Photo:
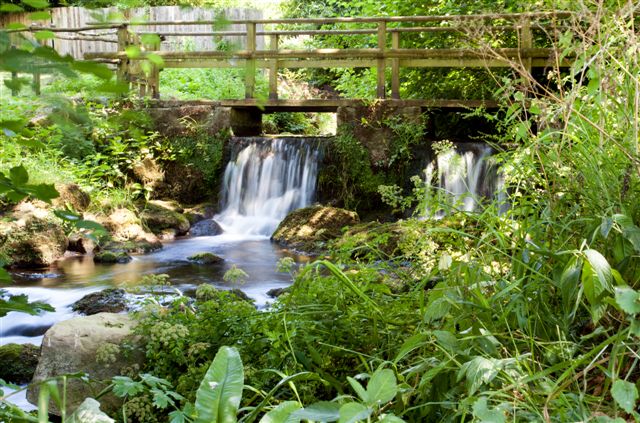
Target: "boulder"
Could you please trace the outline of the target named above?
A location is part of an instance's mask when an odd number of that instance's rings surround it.
[[[162,248],[162,244],[156,235],[147,231],[142,227],[142,223],[138,216],[131,210],[121,208],[113,211],[108,217],[101,219],[101,223],[109,230],[115,243],[111,243],[103,248],[108,249],[131,252],[132,253],[147,252]]]
[[[89,294],[72,304],[72,310],[81,314],[88,315],[92,315],[104,312],[117,313],[125,311],[128,309],[127,302],[124,289],[109,288],[107,289]]]
[[[201,264],[205,265],[210,264],[218,264],[224,262],[224,259],[212,253],[206,252],[201,252],[187,257],[187,260],[191,261],[197,264]]]
[[[190,207],[184,209],[184,214],[188,219],[192,225],[203,220],[207,219],[211,219],[214,215],[216,210],[216,206],[212,203],[207,202]]]
[[[72,207],[76,211],[83,212],[89,207],[91,200],[90,196],[85,192],[76,184],[56,184],[55,188],[61,196],[53,200],[53,206],[60,208],[65,208],[67,205]]]
[[[10,383],[19,384],[24,384],[30,382],[34,374],[40,354],[40,348],[31,344],[18,344],[13,343],[0,346],[0,363],[3,363],[0,367],[0,379]]]
[[[92,398],[87,398],[82,403],[66,421],[69,423],[116,423],[113,419],[100,410],[100,403]]]
[[[0,257],[4,258],[7,265],[14,267],[37,268],[47,267],[63,256],[67,248],[67,237],[60,223],[47,216],[41,217],[37,214],[28,213],[21,216],[15,216],[16,220],[8,222],[0,222]]]
[[[93,258],[94,262],[98,263],[113,264],[118,263],[122,264],[127,263],[133,259],[127,252],[123,251],[104,250],[96,253]]]
[[[166,204],[162,202],[149,202],[144,210],[141,214],[142,219],[146,225],[154,234],[158,234],[168,229],[175,230],[176,235],[185,235],[189,230],[191,225],[188,219],[182,214]]]
[[[223,230],[219,224],[215,221],[211,219],[206,219],[196,223],[191,227],[188,234],[194,237],[205,236],[213,236],[221,234]]]
[[[267,291],[265,294],[271,298],[276,298],[280,296],[290,292],[290,287],[285,287],[287,288],[273,288]]]
[[[76,233],[69,236],[68,241],[68,245],[67,247],[68,251],[76,252],[82,254],[92,254],[97,247],[96,242],[92,239],[81,234]]]
[[[79,317],[57,323],[46,332],[43,339],[41,356],[33,378],[33,382],[27,390],[27,400],[33,404],[37,404],[39,391],[38,382],[61,375],[82,372],[86,373],[92,381],[91,386],[76,378],[67,379],[67,412],[70,413],[81,405],[83,401],[108,386],[112,377],[121,375],[129,368],[142,365],[144,357],[140,340],[133,336],[134,321],[127,314],[100,313],[92,316]],[[101,397],[101,404],[104,411],[108,413],[116,411],[121,405],[121,399],[110,394]],[[54,401],[50,401],[49,412],[59,416],[60,411]],[[127,343],[131,346],[125,355],[120,346]]]
[[[271,240],[284,246],[310,253],[319,252],[324,246],[326,241],[342,236],[342,227],[358,224],[359,220],[357,213],[343,209],[318,205],[296,210],[287,215],[272,235]]]

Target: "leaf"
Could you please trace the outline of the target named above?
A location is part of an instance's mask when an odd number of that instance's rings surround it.
[[[48,12],[44,11],[39,11],[41,12],[36,12],[32,13],[28,16],[30,20],[34,21],[43,20],[50,20],[52,15]]]
[[[111,379],[114,385],[112,389],[113,393],[118,397],[133,396],[143,391],[145,386],[140,382],[134,381],[131,378],[122,376],[116,376]]]
[[[65,221],[71,222],[75,222],[81,220],[81,215],[72,211],[68,210],[54,210],[53,212],[55,216]]]
[[[629,287],[615,287],[615,296],[616,302],[625,313],[633,315],[640,313],[640,292],[638,292]]]
[[[368,383],[366,392],[368,405],[370,406],[384,404],[394,399],[397,393],[396,377],[393,371],[389,369],[378,369],[373,375]]]
[[[37,40],[42,41],[53,39],[55,38],[55,33],[51,31],[47,30],[42,30],[34,32],[34,36]]]
[[[204,377],[197,392],[195,405],[197,417],[195,423],[216,423],[237,422],[236,416],[241,399],[244,381],[243,365],[239,353],[235,348],[223,346],[219,350]]]
[[[113,76],[113,71],[109,69],[106,65],[98,63],[87,61],[74,61],[71,66],[73,70],[74,69],[80,72],[85,73],[92,74],[103,80],[110,80]]]
[[[393,362],[397,363],[414,350],[423,346],[428,339],[429,339],[427,335],[423,333],[413,335],[405,340],[403,344],[399,350]]]
[[[86,220],[80,220],[76,222],[75,222],[74,226],[78,229],[86,229],[91,231],[103,233],[107,233],[108,232],[106,228],[100,224],[94,221]]]
[[[600,283],[602,290],[611,291],[612,285],[612,279],[611,268],[607,260],[602,254],[595,250],[591,249],[584,250],[584,255],[595,272]]]
[[[365,420],[372,414],[373,410],[361,404],[353,402],[344,404],[340,407],[339,412],[339,423],[356,423],[360,421]]]
[[[161,56],[160,56],[157,54],[151,53],[147,55],[146,58],[148,60],[155,65],[159,67],[161,67],[164,65],[164,61]]]
[[[139,57],[141,53],[140,47],[133,45],[130,46],[126,47],[125,52],[127,56],[128,57],[132,59]]]
[[[51,203],[51,200],[59,197],[60,195],[55,188],[53,184],[41,184],[37,185],[30,185],[26,187],[26,191],[34,197],[44,202]]]
[[[339,420],[340,416],[339,410],[340,408],[338,404],[332,402],[322,401],[310,405],[293,413],[292,416],[301,419],[324,422],[333,422]]]
[[[632,413],[634,411],[636,402],[639,397],[637,387],[633,383],[619,379],[614,382],[612,386],[611,393],[613,397],[616,402],[622,409],[628,413]]]
[[[4,3],[0,5],[0,12],[17,13],[22,12],[25,10],[23,8],[17,5],[6,3]],[[7,27],[7,29],[23,29],[21,28],[11,28]]]
[[[633,246],[636,252],[640,253],[640,228],[634,224],[632,219],[626,215],[620,214],[616,214],[612,216],[613,221],[614,221],[621,227],[623,235]]]
[[[294,412],[301,409],[301,405],[295,401],[285,401],[264,415],[258,423],[300,423],[300,418],[293,417]]]
[[[358,396],[363,402],[368,403],[369,403],[368,395],[366,391],[359,382],[355,379],[351,377],[347,377],[347,380]]]
[[[392,414],[385,414],[379,422],[380,423],[404,423],[406,422],[402,419]]]
[[[487,397],[481,397],[474,403],[473,408],[473,414],[477,421],[481,423],[503,423],[506,421],[504,413],[497,409],[490,409],[487,404]]]
[[[10,312],[21,312],[33,315],[37,315],[44,311],[56,311],[53,307],[48,304],[41,302],[37,302],[29,303],[27,295],[20,295],[9,296],[7,299],[0,299],[0,317],[4,317]]]
[[[468,394],[473,394],[479,389],[481,385],[491,383],[498,374],[501,369],[496,360],[486,358],[478,356],[462,365],[458,373],[458,379],[465,377],[467,381]]]
[[[49,2],[45,0],[22,0],[22,4],[23,3],[35,9],[41,9],[48,8],[49,6]]]
[[[28,171],[21,165],[16,167],[11,168],[9,172],[9,176],[14,185],[23,185],[27,183],[29,179]]]
[[[141,34],[140,39],[141,43],[145,45],[155,45],[160,44],[161,40],[159,36],[156,34]]]
[[[560,278],[559,286],[562,300],[563,308],[566,312],[568,312],[573,309],[577,299],[577,297],[580,287],[579,281],[583,265],[582,259],[578,257],[572,257],[566,265]]]

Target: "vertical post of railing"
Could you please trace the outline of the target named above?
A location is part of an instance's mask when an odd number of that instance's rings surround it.
[[[245,98],[250,99],[254,97],[255,81],[256,63],[254,55],[256,48],[256,22],[249,22],[246,24],[247,40],[247,49],[250,55],[246,61],[245,74]]]
[[[274,100],[278,100],[278,59],[272,59],[269,63],[269,99]],[[278,50],[279,36],[276,34],[270,36],[270,50],[277,53]]]
[[[16,96],[19,94],[18,73],[16,72],[11,72],[11,90],[12,96]]]
[[[400,99],[400,69],[399,58],[392,58],[392,78],[391,85],[392,83],[391,91],[391,95],[393,99]],[[400,33],[396,31],[397,32],[392,32],[392,49],[397,51],[400,47]]]
[[[377,98],[385,98],[386,93],[385,80],[385,67],[386,69],[385,56],[384,58],[386,47],[386,21],[378,21],[377,37],[377,41],[379,53],[379,57],[377,61]]]
[[[119,60],[117,67],[117,79],[118,83],[127,84],[129,83],[129,59],[125,56],[121,56]],[[129,42],[128,26],[124,24],[117,28],[118,53],[124,54]]]
[[[147,78],[147,89],[148,93],[151,97],[155,99],[159,99],[160,67],[156,64],[151,62],[151,68],[149,74]],[[160,50],[161,42],[158,37],[158,40],[145,46],[146,50],[158,51]]]
[[[533,37],[530,20],[528,18],[524,18],[521,22],[520,33],[520,41],[521,57],[523,57],[523,64],[527,72],[531,74],[532,66],[532,58],[523,54],[525,49],[529,49],[533,48]]]

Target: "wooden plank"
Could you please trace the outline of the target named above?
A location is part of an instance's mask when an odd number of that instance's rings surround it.
[[[245,98],[249,99],[253,98],[255,86],[256,62],[254,55],[256,48],[256,24],[252,22],[246,23],[247,39],[247,59],[245,63]]]
[[[396,16],[362,17],[314,18],[270,19],[256,19],[249,21],[258,24],[320,24],[343,23],[376,23],[380,21],[401,23],[404,22],[440,22],[484,20],[518,20],[524,18],[535,19],[556,18],[560,19],[572,17],[573,12],[557,11],[555,12],[513,13],[480,14],[468,15],[445,15],[423,16]],[[206,24],[210,25],[218,23],[218,21],[210,20],[195,21],[181,20],[167,21],[126,22],[132,26],[143,26],[162,25],[173,26],[196,25]],[[248,20],[228,20],[227,23],[232,24],[245,24],[249,22]],[[123,22],[107,22],[107,24],[119,24]]]
[[[391,60],[392,74],[392,99],[400,99],[400,89],[399,91],[400,83],[400,61],[397,57]],[[392,49],[396,50],[400,49],[400,32],[392,32]]]
[[[278,71],[279,65],[277,59],[273,59],[269,61],[269,99],[273,100],[277,100],[278,96]],[[270,35],[270,50],[277,52],[278,49],[279,37],[278,35]]]
[[[386,63],[384,57],[386,49],[386,22],[382,21],[378,23],[377,38],[377,44],[380,57],[377,61],[377,98],[381,99],[385,98],[386,94],[386,82],[385,77]]]

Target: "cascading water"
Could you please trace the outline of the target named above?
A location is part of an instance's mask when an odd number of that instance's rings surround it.
[[[222,189],[222,212],[214,218],[227,233],[249,235],[271,235],[281,220],[292,210],[307,206],[314,200],[319,161],[321,153],[320,143],[317,139],[303,138],[250,138],[239,141],[225,170]]]
[[[492,199],[500,196],[502,180],[495,163],[491,158],[494,149],[484,143],[458,143],[455,147],[442,152],[429,162],[425,169],[425,178],[428,188],[428,195],[425,213],[428,216],[442,217],[447,211],[460,210],[469,212],[476,210],[482,198]],[[437,210],[432,210],[434,195],[438,197],[438,204],[442,207]]]

